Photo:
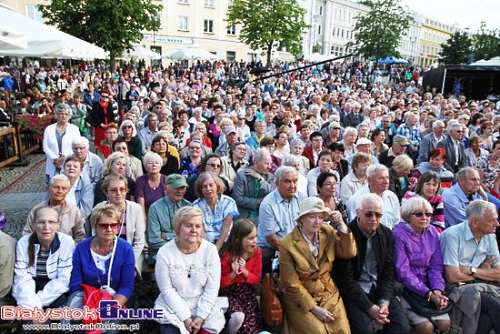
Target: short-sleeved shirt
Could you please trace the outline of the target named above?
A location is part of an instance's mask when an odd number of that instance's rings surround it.
[[[462,265],[475,267],[479,267],[485,260],[493,256],[500,258],[495,234],[489,234],[482,237],[478,244],[475,239],[469,226],[469,221],[464,222],[447,228],[440,236],[440,247],[443,259],[443,265],[455,267]],[[499,260],[492,266],[496,266],[500,265],[500,260]]]
[[[494,183],[496,178],[500,172],[500,164],[493,166],[489,155],[482,155],[474,162],[473,166],[480,171],[484,173],[483,179],[482,181],[490,190],[494,188]]]
[[[140,197],[144,198],[145,203],[145,207],[148,208],[156,201],[166,195],[163,186],[165,184],[166,176],[162,174],[160,179],[160,183],[158,187],[154,189],[149,186],[148,179],[148,175],[144,174],[136,179],[135,190],[135,198]]]
[[[274,248],[267,242],[266,237],[276,233],[279,240],[292,231],[293,228],[296,224],[295,220],[299,215],[300,210],[299,205],[308,196],[298,191],[289,201],[285,201],[276,188],[275,190],[265,197],[260,206],[259,214],[258,237],[258,245],[263,247]]]
[[[213,213],[204,198],[199,198],[193,202],[193,206],[198,208],[202,211],[204,218],[204,224],[207,240],[213,243],[219,238],[221,233],[224,220],[229,216],[233,216],[233,221],[239,217],[239,213],[235,202],[232,198],[225,195],[221,195],[221,196],[215,205],[214,211]]]

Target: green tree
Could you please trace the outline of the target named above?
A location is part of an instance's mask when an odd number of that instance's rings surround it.
[[[473,35],[473,47],[475,55],[475,59],[479,60],[483,59],[488,60],[496,56],[500,56],[500,33],[497,29],[491,30],[486,27],[486,23],[482,20],[480,29],[477,34]]]
[[[162,5],[154,5],[151,0],[52,0],[50,4],[39,6],[44,18],[48,19],[47,23],[55,26],[62,31],[99,46],[110,52],[111,65],[114,70],[115,60],[123,51],[132,49],[132,44],[143,39],[142,31],[157,31],[161,25],[157,15],[162,9]]]
[[[276,42],[281,47],[286,47],[287,51],[295,55],[301,54],[301,36],[309,26],[305,23],[303,18],[306,12],[295,0],[234,0],[232,5],[226,17],[226,21],[229,26],[236,25],[241,25],[242,27],[239,33],[239,40],[249,45],[256,49],[262,49],[266,51],[267,57],[267,64],[271,63],[271,54],[273,46]]]
[[[409,12],[401,5],[401,0],[364,0],[359,3],[369,6],[371,11],[365,14],[358,14],[355,18],[356,22],[353,29],[354,35],[354,42],[347,43],[347,47],[353,47],[355,51],[365,57],[373,59],[378,62],[378,59],[390,56],[401,57],[397,49],[403,35],[405,35],[413,19]]]
[[[440,45],[442,49],[439,54],[440,62],[446,65],[451,64],[463,64],[467,62],[472,51],[472,41],[466,33],[461,33],[457,31],[444,43]]]

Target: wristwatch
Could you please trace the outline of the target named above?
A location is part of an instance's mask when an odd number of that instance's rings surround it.
[[[472,276],[476,275],[477,268],[471,267],[471,274]]]

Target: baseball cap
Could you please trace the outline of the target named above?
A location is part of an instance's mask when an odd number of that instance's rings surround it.
[[[401,145],[406,146],[410,145],[410,144],[407,138],[401,135],[395,135],[393,139],[393,143],[397,143]]]
[[[179,174],[172,174],[168,176],[165,182],[166,185],[170,185],[174,188],[188,187],[188,185],[185,178]]]

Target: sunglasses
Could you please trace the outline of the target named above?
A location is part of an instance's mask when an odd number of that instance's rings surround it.
[[[221,165],[220,164],[208,163],[207,164],[207,165],[212,167],[213,168],[217,168],[217,169],[221,168]]]
[[[119,225],[119,223],[116,223],[112,224],[97,224],[98,228],[102,230],[106,230],[110,227],[112,229],[116,229]]]
[[[340,130],[340,128],[338,127],[336,127],[331,129],[335,130]]]
[[[178,125],[174,126],[174,128],[180,128],[181,126],[182,125]]]
[[[130,129],[133,127],[129,125],[125,125],[127,126],[123,126],[122,129]]]
[[[419,218],[421,218],[425,215],[426,218],[431,218],[433,215],[433,213],[429,212],[413,212],[415,213],[410,213],[413,215]]]
[[[116,195],[120,193],[124,194],[125,192],[126,194],[127,190],[125,187],[121,187],[121,188],[108,189],[108,193],[109,192]]]
[[[373,217],[376,217],[377,219],[381,219],[383,215],[382,213],[372,212],[366,212],[364,213],[363,213],[365,217],[369,219]]]
[[[101,96],[101,98],[106,99],[110,97],[107,96]]]

